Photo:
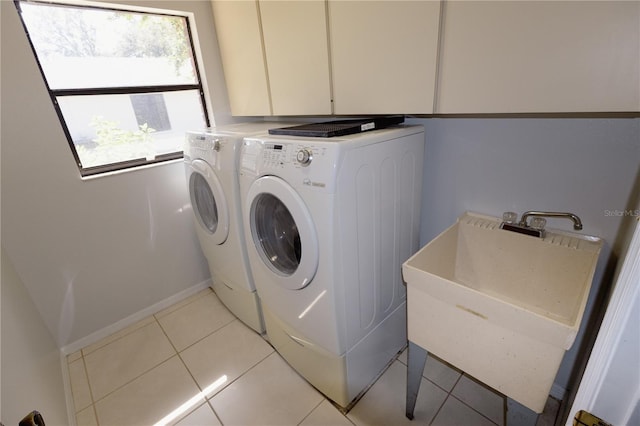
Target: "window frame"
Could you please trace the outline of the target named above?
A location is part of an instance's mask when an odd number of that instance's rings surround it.
[[[205,84],[202,77],[204,73],[201,70],[201,53],[196,44],[197,39],[194,32],[195,24],[195,19],[192,12],[161,9],[157,8],[73,0],[13,0],[24,30],[57,115],[78,169],[82,177],[91,177],[105,173],[125,171],[129,169],[176,160],[183,158],[183,150],[156,155],[154,159],[140,158],[89,167],[83,167],[74,142],[57,99],[66,96],[125,95],[134,95],[181,91],[191,91],[196,90],[199,94],[205,126],[210,127],[209,105],[205,91]],[[193,84],[182,84],[135,86],[96,87],[65,89],[51,89],[25,21],[22,17],[21,3],[38,4],[52,6],[95,9],[122,12],[129,12],[161,16],[179,17],[185,19],[187,35],[192,54],[195,75],[197,82]]]

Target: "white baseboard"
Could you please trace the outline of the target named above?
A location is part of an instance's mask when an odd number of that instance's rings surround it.
[[[63,356],[71,354],[112,334],[125,328],[190,296],[212,285],[211,279],[208,279],[159,302],[97,331],[85,337],[66,345],[60,349]]]

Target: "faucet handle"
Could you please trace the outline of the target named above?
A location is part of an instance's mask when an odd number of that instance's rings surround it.
[[[546,219],[542,217],[533,217],[530,223],[530,227],[531,227],[538,230],[542,230],[545,228],[546,224]]]
[[[513,212],[504,212],[502,217],[504,222],[509,224],[518,222],[517,221],[517,217],[518,217],[517,213]]]

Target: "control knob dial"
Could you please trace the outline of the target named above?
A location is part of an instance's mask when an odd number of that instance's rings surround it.
[[[306,148],[302,148],[297,152],[296,159],[300,164],[304,166],[308,166],[311,162],[313,158],[311,149]]]

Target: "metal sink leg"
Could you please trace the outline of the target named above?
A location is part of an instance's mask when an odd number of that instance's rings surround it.
[[[408,343],[408,352],[407,361],[408,365],[407,370],[406,408],[406,417],[412,421],[414,417],[414,411],[424,369],[428,353],[425,349],[410,341]]]

